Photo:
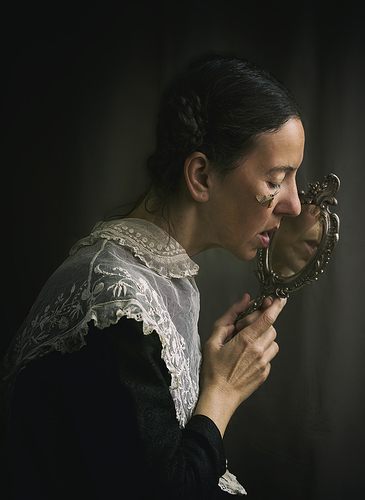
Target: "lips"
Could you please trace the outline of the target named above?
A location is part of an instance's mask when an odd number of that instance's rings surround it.
[[[270,240],[270,236],[269,236],[268,232],[264,231],[260,233],[259,232],[259,236],[264,247],[266,248],[269,244]]]
[[[265,248],[269,245],[270,241],[270,238],[274,232],[278,230],[280,228],[277,226],[267,231],[264,231],[258,234],[261,240],[263,245]]]
[[[309,240],[305,242],[309,251],[310,255],[314,254],[313,253],[317,248],[317,242],[314,240]]]

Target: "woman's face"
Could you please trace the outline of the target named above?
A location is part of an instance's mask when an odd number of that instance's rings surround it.
[[[298,197],[296,182],[296,172],[302,161],[304,149],[304,130],[300,120],[292,118],[275,133],[266,132],[259,136],[253,150],[239,166],[228,174],[223,180],[213,172],[209,177],[210,196],[206,205],[209,215],[206,219],[211,241],[210,247],[218,247],[225,248],[241,260],[249,260],[255,256],[259,248],[268,246],[270,233],[278,229],[282,216],[298,216],[301,210],[300,201]],[[277,192],[270,207],[266,204],[262,205],[256,200],[256,195],[272,195]]]
[[[313,257],[319,246],[322,239],[323,231],[323,222],[321,217],[319,208],[316,206],[304,204],[301,213],[297,218],[285,218],[282,222],[280,231],[275,236],[271,243],[270,250],[270,256],[273,270],[279,275],[288,276],[297,273],[303,269]]]

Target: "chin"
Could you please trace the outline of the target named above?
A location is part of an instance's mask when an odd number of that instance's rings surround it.
[[[242,261],[248,261],[253,259],[256,257],[258,249],[256,248],[252,248],[250,249],[242,249],[238,251],[232,252],[235,257]]]

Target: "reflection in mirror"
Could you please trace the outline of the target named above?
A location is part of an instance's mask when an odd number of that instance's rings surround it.
[[[275,233],[270,243],[269,258],[269,264],[271,268],[278,276],[285,277],[289,277],[298,273],[315,257],[320,245],[323,234],[323,218],[320,213],[320,209],[316,206],[310,205],[302,205],[302,210],[300,215],[294,218],[286,217],[282,220],[279,230]]]
[[[272,238],[268,247],[259,250],[257,256],[258,268],[255,272],[260,282],[260,289],[257,297],[247,309],[238,315],[236,322],[259,308],[266,297],[288,297],[289,293],[298,289],[318,279],[329,260],[331,254],[339,239],[339,219],[337,215],[330,212],[328,205],[337,205],[337,201],[334,196],[338,191],[340,184],[339,178],[334,174],[330,174],[321,181],[308,185],[309,189],[307,193],[299,192],[302,208],[301,214],[297,217],[284,217],[278,230]]]

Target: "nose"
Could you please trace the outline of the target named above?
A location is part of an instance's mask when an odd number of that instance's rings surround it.
[[[284,216],[289,216],[294,217],[298,216],[301,212],[301,203],[298,194],[296,183],[294,182],[292,186],[280,194],[280,199],[277,200],[277,204],[274,210],[275,213]]]

